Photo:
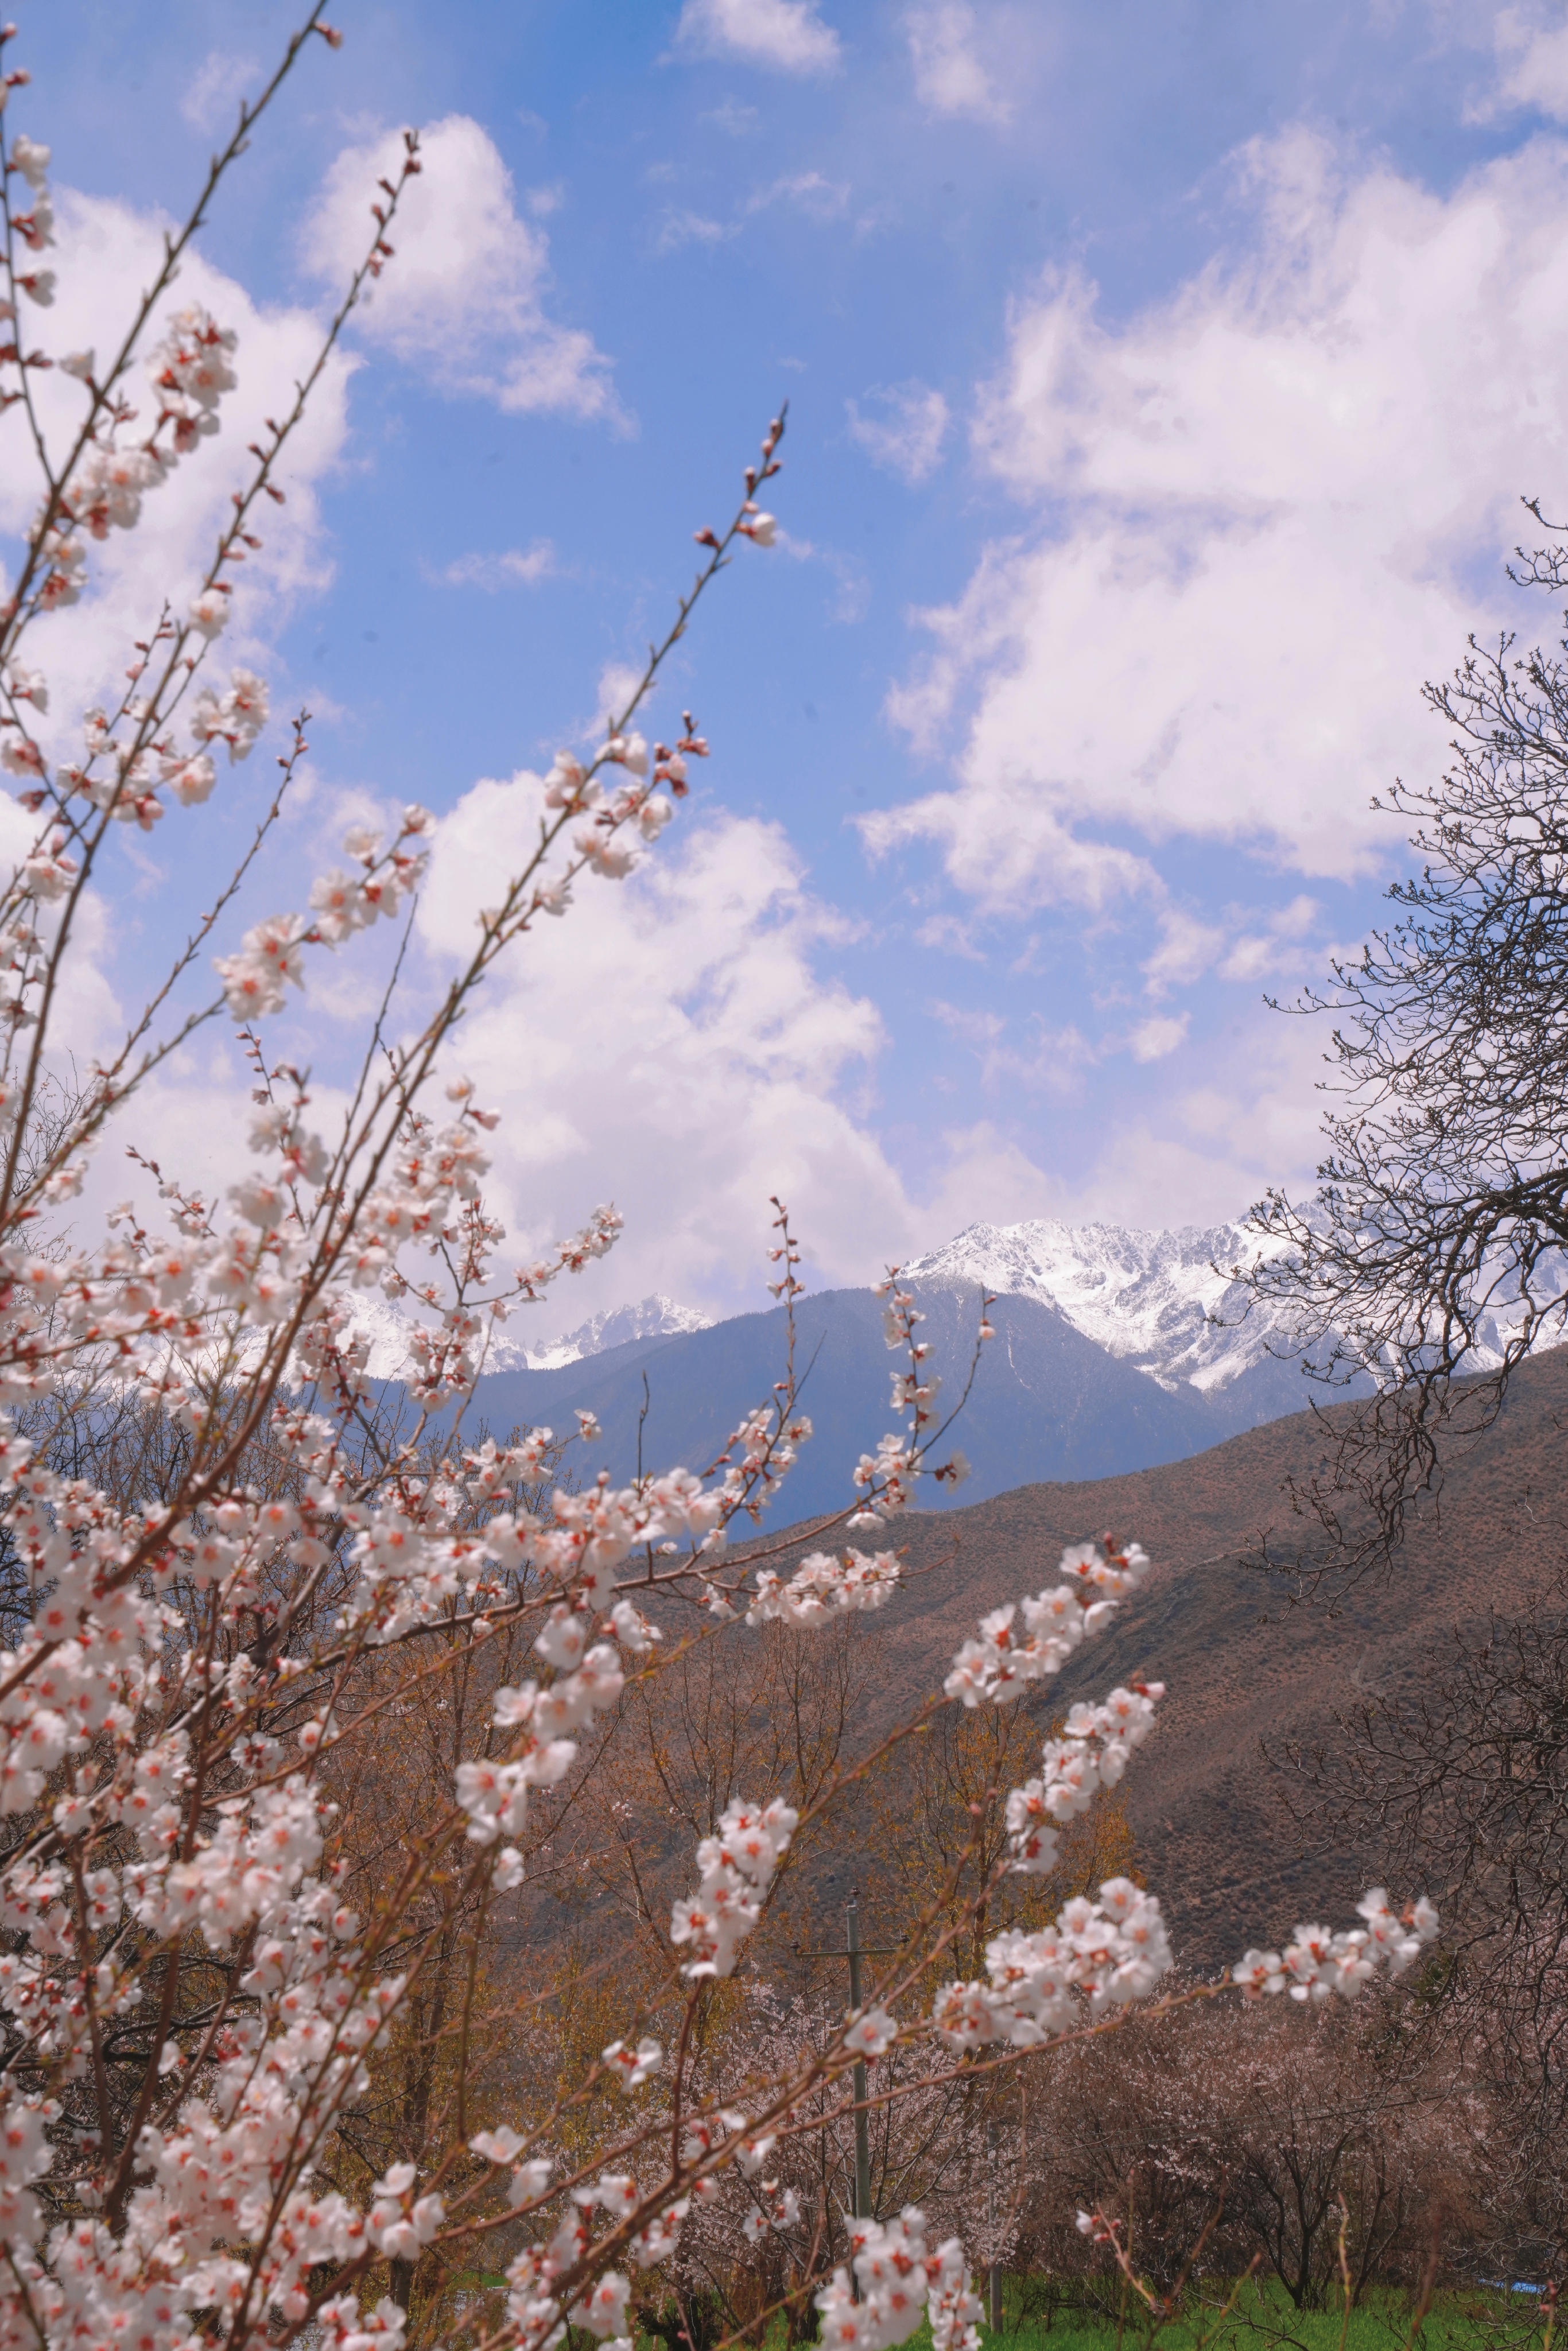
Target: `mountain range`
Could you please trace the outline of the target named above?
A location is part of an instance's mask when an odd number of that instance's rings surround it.
[[[945,1410],[956,1403],[974,1358],[981,1292],[995,1293],[994,1340],[980,1352],[971,1397],[951,1437],[972,1465],[967,1501],[1041,1479],[1092,1479],[1182,1458],[1301,1406],[1307,1393],[1299,1365],[1269,1353],[1271,1328],[1239,1285],[1212,1270],[1249,1253],[1244,1228],[1232,1225],[1159,1234],[1034,1223],[1009,1227],[977,1226],[904,1270],[922,1306]],[[571,1431],[577,1411],[591,1412],[603,1432],[591,1455],[620,1483],[643,1466],[706,1468],[745,1411],[769,1401],[784,1371],[787,1334],[781,1308],[705,1325],[693,1311],[656,1296],[616,1317],[598,1317],[567,1340],[486,1374],[467,1419],[502,1436],[522,1423]],[[883,1346],[881,1301],[867,1289],[810,1294],[796,1307],[800,1404],[817,1427],[773,1512],[790,1520],[838,1509],[850,1497],[852,1467],[892,1425],[888,1375],[901,1364]]]
[[[1250,1564],[1260,1534],[1289,1521],[1291,1485],[1321,1462],[1328,1437],[1293,1368],[1267,1355],[1265,1327],[1228,1319],[1239,1301],[1208,1267],[1238,1261],[1239,1228],[1157,1235],[1035,1226],[975,1228],[906,1270],[952,1399],[972,1358],[982,1283],[998,1294],[970,1405],[955,1433],[975,1465],[959,1499],[908,1512],[887,1534],[905,1556],[905,1586],[862,1629],[875,1654],[860,1740],[869,1750],[941,1682],[952,1655],[988,1610],[1055,1580],[1061,1545],[1106,1530],[1144,1541],[1155,1565],[1147,1584],[1025,1705],[1041,1722],[1142,1672],[1168,1683],[1155,1730],[1124,1783],[1138,1865],[1162,1896],[1182,1966],[1208,1971],[1318,1916],[1342,1925],[1383,1865],[1375,1850],[1348,1851],[1291,1816],[1306,1786],[1301,1765],[1376,1692],[1424,1690],[1450,1627],[1511,1612],[1561,1556],[1568,1493],[1561,1432],[1568,1415],[1568,1350],[1521,1364],[1496,1423],[1447,1460],[1442,1491],[1416,1512],[1394,1569],[1313,1607],[1291,1582]],[[565,1364],[497,1373],[482,1383],[478,1414],[500,1433],[522,1419],[569,1428],[575,1405],[596,1412],[604,1430],[591,1457],[618,1478],[635,1467],[640,1419],[644,1460],[706,1467],[740,1410],[767,1399],[783,1364],[783,1314],[774,1311],[688,1330],[645,1332]],[[796,1312],[803,1403],[820,1427],[773,1510],[789,1544],[777,1566],[814,1544],[808,1519],[845,1500],[852,1462],[888,1422],[880,1301],[854,1289],[806,1297]],[[823,1938],[852,1884],[867,1889],[874,1940],[876,1867],[852,1805],[841,1844],[822,1855],[804,1895]]]

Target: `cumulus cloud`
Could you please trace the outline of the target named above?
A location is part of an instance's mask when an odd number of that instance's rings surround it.
[[[236,386],[219,402],[219,431],[203,438],[144,498],[138,527],[89,543],[88,584],[81,601],[28,630],[21,657],[48,679],[50,708],[34,727],[54,759],[78,756],[83,708],[119,698],[137,640],[151,639],[165,601],[182,611],[204,571],[235,493],[255,471],[246,445],[264,437],[264,419],[285,416],[319,352],[324,321],[300,307],[262,305],[196,249],[191,251],[143,342],[150,352],[173,311],[198,303],[235,334]],[[157,835],[114,828],[80,907],[50,1021],[49,1050],[65,1073],[111,1055],[185,941],[193,907],[211,904],[250,825],[266,810],[276,786],[277,726],[246,765],[221,763],[212,800],[189,811],[172,802]],[[328,360],[306,414],[273,474],[287,498],[254,519],[264,544],[236,574],[231,620],[204,674],[222,688],[238,662],[271,674],[276,706],[284,700],[275,650],[281,627],[331,585],[332,567],[319,499],[349,438],[348,392],[356,362],[340,350]],[[56,297],[36,336],[52,352],[118,349],[162,257],[165,218],[57,185]],[[89,1231],[96,1212],[129,1188],[120,1144],[131,1139],[173,1167],[187,1141],[197,1181],[216,1157],[243,1147],[247,1073],[237,1065],[228,1100],[220,1109],[206,1049],[188,1050],[130,1105],[98,1154],[77,1223]],[[81,387],[57,369],[34,377],[34,400],[57,463],[80,423]],[[0,470],[0,535],[21,534],[32,515],[36,487],[14,440],[12,465]],[[7,873],[36,830],[15,799],[0,793],[0,874]],[[170,1021],[215,987],[204,952]],[[124,389],[133,406],[147,413],[143,370],[135,363]],[[252,876],[266,890],[278,852],[276,841]],[[172,909],[162,889],[172,870],[181,877],[183,903]],[[292,836],[293,883],[298,883],[299,836]]]
[[[507,413],[555,411],[624,423],[604,359],[585,329],[565,327],[548,315],[549,240],[541,228],[519,214],[513,178],[490,137],[472,117],[449,114],[422,134],[423,171],[402,200],[394,238],[396,256],[358,319],[358,331],[426,374],[445,392],[487,397]],[[343,150],[330,168],[301,232],[302,259],[314,277],[340,285],[363,255],[370,203],[380,177],[393,177],[402,152],[402,133],[390,131]]]
[[[322,323],[302,308],[261,306],[194,249],[146,339],[150,350],[171,312],[197,302],[236,334],[236,386],[219,404],[220,425],[145,496],[137,528],[89,543],[88,590],[80,603],[51,616],[29,632],[26,659],[47,674],[50,712],[36,729],[53,757],[76,755],[79,714],[121,679],[135,640],[151,637],[165,595],[179,608],[199,583],[233,494],[254,471],[246,445],[261,435],[265,417],[285,415],[319,350]],[[212,661],[222,680],[234,660],[265,662],[273,632],[304,598],[325,590],[332,576],[319,511],[319,486],[340,459],[347,434],[347,396],[353,363],[339,353],[330,360],[278,470],[287,505],[269,507],[258,528],[267,544],[238,573],[231,622]],[[163,222],[117,202],[88,197],[57,184],[57,289],[47,318],[47,350],[118,347],[162,256]],[[49,443],[58,457],[80,419],[81,388],[59,371],[37,374],[33,392]],[[0,532],[25,531],[35,504],[35,484],[18,455],[0,474]],[[133,404],[144,405],[142,372],[135,367],[126,387]]]
[[[588,732],[597,736],[625,713],[645,677],[645,668],[636,664],[612,660],[602,665],[595,689],[596,717],[588,723]],[[656,684],[639,706],[638,718],[644,721],[658,695]]]
[[[930,1246],[979,1217],[999,1222],[1042,1216],[1075,1225],[1104,1220],[1154,1230],[1232,1219],[1281,1178],[1306,1179],[1321,1153],[1314,1079],[1321,1075],[1322,1037],[1311,1023],[1281,1020],[1260,1008],[1245,1015],[1205,1052],[1197,1040],[1142,1061],[1136,1081],[1109,1097],[1096,1090],[1110,1056],[1076,1032],[1038,1022],[1016,1048],[1000,1040],[983,1052],[983,1079],[998,1098],[998,1118],[942,1134],[940,1160],[915,1220],[918,1246]],[[1034,1162],[1017,1127],[1019,1092],[1071,1105],[1074,1149],[1050,1173]],[[1125,1035],[1111,1050],[1127,1051],[1134,1040]]]
[[[889,388],[874,388],[864,396],[873,412],[864,415],[855,400],[846,402],[850,434],[880,466],[895,473],[913,485],[925,480],[937,465],[951,418],[947,403],[941,392],[916,381]]]
[[[1179,907],[1166,907],[1162,914],[1160,944],[1141,966],[1149,995],[1157,998],[1168,993],[1173,987],[1187,984],[1198,977],[1212,963],[1226,945],[1226,933]]]
[[[936,0],[936,4],[913,6],[905,20],[917,97],[932,112],[985,120],[1002,120],[1009,110],[998,96],[976,51],[977,27],[974,8],[964,0]]]
[[[497,1181],[513,1237],[537,1238],[578,1222],[598,1199],[612,1194],[628,1220],[628,1239],[612,1262],[615,1296],[660,1288],[683,1297],[721,1301],[754,1282],[774,1191],[788,1199],[817,1262],[837,1278],[862,1280],[909,1236],[909,1203],[853,1098],[884,1042],[876,1008],[818,970],[820,952],[842,932],[841,920],[813,899],[780,828],[754,819],[725,818],[671,840],[626,883],[584,881],[570,913],[520,942],[464,1027],[460,1051],[483,1096],[507,1113],[496,1137]],[[541,802],[535,777],[476,783],[442,826],[418,917],[424,946],[438,959],[468,952],[477,909],[494,896],[497,871],[521,866],[536,837]]]
[[[1322,910],[1317,901],[1302,893],[1261,920],[1256,928],[1244,923],[1219,967],[1220,977],[1228,980],[1252,982],[1281,969],[1299,978],[1301,959],[1299,942],[1320,925]]]
[[[834,71],[841,60],[839,35],[821,19],[815,0],[685,0],[677,29],[680,43],[705,54],[729,56],[779,70],[807,75]]]
[[[1047,899],[1107,908],[1132,895],[1164,903],[1160,846],[1181,836],[1243,844],[1298,873],[1349,879],[1378,870],[1397,837],[1366,805],[1396,772],[1432,772],[1444,755],[1417,689],[1460,653],[1467,634],[1516,619],[1498,562],[1519,536],[1518,496],[1568,475],[1568,429],[1558,360],[1568,323],[1568,145],[1543,138],[1477,171],[1444,198],[1381,166],[1347,179],[1322,141],[1300,132],[1249,147],[1240,163],[1238,244],[1176,291],[1118,325],[1101,319],[1094,286],[1074,272],[1050,278],[1015,310],[1009,362],[982,407],[976,449],[1022,504],[1018,532],[989,546],[956,604],[921,615],[936,650],[891,699],[892,715],[931,751],[964,729],[956,785],[861,820],[872,849],[934,841],[960,887],[999,908]]]

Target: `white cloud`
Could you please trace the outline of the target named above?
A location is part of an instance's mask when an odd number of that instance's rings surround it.
[[[733,56],[758,65],[794,73],[813,74],[834,71],[841,60],[838,34],[820,19],[815,0],[685,0],[677,37],[685,46],[710,54]]]
[[[49,1031],[56,1062],[110,1056],[186,938],[193,914],[226,879],[244,834],[270,801],[288,690],[278,674],[275,638],[283,624],[331,585],[332,565],[320,509],[321,488],[340,465],[348,437],[348,390],[357,362],[340,351],[329,360],[302,423],[274,473],[287,499],[254,518],[264,545],[236,571],[232,622],[208,658],[207,675],[225,684],[236,662],[271,674],[275,723],[247,764],[221,764],[212,801],[190,811],[171,804],[155,834],[115,827],[78,916]],[[198,302],[236,334],[236,386],[219,404],[220,425],[145,496],[137,528],[89,543],[88,588],[81,601],[27,632],[22,657],[48,676],[51,706],[37,729],[54,758],[77,756],[82,707],[121,694],[135,640],[151,638],[164,601],[180,611],[202,578],[235,492],[254,472],[246,444],[263,437],[264,418],[285,415],[319,352],[324,320],[301,308],[263,307],[196,250],[186,255],[165,312]],[[165,218],[56,186],[58,283],[47,326],[52,349],[117,349],[162,256]],[[204,1034],[128,1105],[97,1155],[77,1225],[89,1232],[99,1207],[126,1193],[132,1180],[120,1147],[129,1140],[198,1182],[242,1152],[247,1072],[237,1067],[226,1093],[214,1082],[214,1049]],[[308,779],[254,873],[246,919],[287,900],[312,862],[318,812],[294,829]],[[54,371],[35,380],[35,398],[57,455],[80,418],[80,387]],[[35,496],[14,438],[12,465],[0,470],[0,533],[25,529]],[[0,872],[13,861],[27,822],[15,801],[0,794]],[[161,1027],[162,1033],[214,987],[206,950]],[[124,389],[146,413],[143,371],[135,365]],[[242,925],[232,912],[212,946],[225,947]],[[272,895],[283,863],[289,879]]]
[[[882,412],[863,416],[856,401],[846,401],[850,435],[869,453],[874,463],[895,473],[913,485],[927,479],[938,463],[950,420],[948,404],[940,392],[917,381],[889,388],[874,388],[863,396]]]
[[[203,439],[144,499],[138,527],[89,543],[88,591],[81,601],[29,631],[25,659],[49,677],[51,711],[37,730],[54,757],[76,755],[79,713],[121,678],[135,640],[150,638],[165,596],[181,609],[202,578],[232,494],[254,470],[246,445],[260,435],[265,417],[284,415],[319,350],[322,323],[302,308],[265,308],[194,250],[183,261],[180,279],[147,340],[155,344],[167,312],[197,302],[236,333],[236,388],[221,402],[219,432]],[[231,624],[210,660],[222,679],[235,660],[266,664],[271,634],[304,598],[329,586],[332,567],[323,538],[318,489],[340,458],[347,433],[347,392],[354,363],[339,353],[330,360],[279,468],[287,504],[268,508],[256,528],[267,544],[237,574]],[[162,218],[56,186],[58,286],[47,318],[52,349],[117,348],[162,255]],[[80,388],[57,371],[35,377],[34,393],[49,442],[58,454],[81,413]],[[13,437],[14,463],[0,471],[0,532],[23,532],[35,505],[35,486]],[[138,366],[126,383],[132,404],[144,405],[145,376]],[[244,791],[255,768],[236,769],[220,794]],[[201,822],[176,812],[167,822]]]
[[[653,1288],[719,1303],[755,1280],[774,1191],[788,1200],[817,1264],[836,1278],[862,1280],[908,1240],[911,1214],[899,1180],[847,1102],[883,1043],[876,1008],[816,971],[817,951],[841,933],[840,919],[813,901],[780,829],[755,820],[723,818],[666,842],[627,883],[583,881],[570,914],[519,942],[463,1027],[461,1056],[485,1098],[506,1113],[496,1138],[497,1177],[507,1222],[519,1246],[575,1225],[598,1199],[612,1196],[627,1217],[629,1234],[607,1270],[605,1296],[637,1296]],[[425,946],[442,959],[468,951],[476,908],[493,898],[497,872],[521,863],[536,836],[540,802],[535,778],[476,783],[442,826],[418,917]]]
[[[1221,1049],[1149,1065],[1136,1093],[1113,1119],[1077,1123],[1088,1152],[1059,1175],[1042,1172],[1017,1142],[988,1124],[942,1134],[942,1165],[915,1219],[919,1246],[931,1246],[980,1217],[998,1222],[1042,1216],[1075,1225],[1103,1220],[1157,1230],[1233,1218],[1281,1176],[1308,1176],[1321,1151],[1314,1078],[1321,1074],[1322,1031],[1312,1023],[1282,1020],[1258,1007],[1235,1022]],[[1080,1088],[1079,1072],[1101,1057],[1071,1029],[1041,1036],[1032,1059],[993,1052],[986,1074],[1012,1098],[1020,1085],[1071,1102]]]
[[[782,202],[817,220],[826,221],[841,217],[847,205],[851,192],[849,183],[831,182],[822,174],[815,171],[781,176],[748,199],[746,208],[747,214],[755,214]]]
[[[490,136],[470,117],[450,114],[421,134],[423,170],[402,198],[392,239],[397,253],[357,320],[358,330],[450,392],[487,397],[507,412],[558,411],[623,423],[604,359],[586,330],[563,326],[548,317],[543,301],[550,281],[546,234],[518,214],[513,180]],[[369,203],[379,178],[393,176],[402,152],[402,133],[389,132],[344,150],[334,162],[302,230],[302,257],[313,277],[340,286],[363,256]]]
[[[1222,979],[1249,983],[1282,967],[1299,981],[1302,960],[1300,943],[1320,922],[1322,910],[1317,901],[1301,893],[1287,905],[1268,916],[1260,930],[1243,929],[1218,967]],[[1316,957],[1321,968],[1326,965],[1326,957]]]
[[[1001,1036],[1006,1025],[1005,1018],[998,1013],[955,1006],[942,999],[932,999],[926,1009],[950,1034],[963,1041],[978,1046],[990,1046]]]
[[[724,223],[685,209],[669,211],[664,214],[654,241],[654,251],[664,254],[678,250],[689,244],[716,246],[729,240],[740,233],[740,223],[735,222]]]
[[[1191,983],[1209,967],[1225,944],[1224,933],[1179,908],[1166,908],[1162,915],[1160,944],[1141,966],[1149,996],[1158,998],[1173,987]]]
[[[1530,108],[1560,121],[1568,120],[1568,26],[1560,22],[1543,23],[1536,10],[1507,6],[1498,12],[1492,29],[1500,77],[1495,90],[1471,110],[1474,118],[1485,120],[1503,108]]]
[[[957,785],[862,821],[873,851],[921,837],[937,842],[961,887],[998,905],[1051,899],[1103,906],[1134,893],[1163,903],[1158,847],[1181,835],[1245,844],[1300,873],[1350,878],[1379,869],[1400,832],[1366,805],[1396,773],[1434,772],[1445,754],[1418,688],[1451,666],[1472,627],[1484,635],[1516,614],[1498,562],[1520,535],[1518,496],[1568,477],[1568,420],[1559,357],[1568,328],[1568,146],[1544,138],[1476,172],[1445,199],[1380,167],[1344,182],[1322,142],[1300,132],[1246,151],[1239,187],[1247,237],[1172,294],[1116,326],[1101,322],[1093,287],[1073,274],[1050,279],[1014,312],[1009,362],[985,403],[976,445],[1023,507],[1017,535],[990,546],[956,605],[924,615],[936,653],[891,702],[892,715],[931,749],[965,724]]]
[[[533,585],[553,575],[556,569],[555,549],[549,540],[537,540],[526,550],[513,549],[492,553],[470,552],[454,559],[430,575],[442,584],[455,586],[476,586],[489,591],[517,584]]]
[[[1142,1063],[1156,1061],[1174,1051],[1186,1040],[1190,1016],[1185,1013],[1178,1017],[1156,1016],[1146,1019],[1133,1031],[1129,1043],[1134,1060]]]
[[[193,76],[180,99],[180,111],[186,122],[198,131],[208,135],[223,128],[232,128],[232,119],[237,119],[238,105],[248,90],[259,87],[262,70],[254,57],[216,49],[210,52]]]
[[[589,725],[588,731],[596,736],[601,735],[605,725],[625,711],[644,678],[645,667],[633,664],[612,661],[602,666],[596,686],[596,716]],[[637,724],[645,723],[650,705],[656,695],[656,687],[643,699],[637,715]]]
[[[834,580],[835,591],[828,608],[833,620],[841,625],[855,625],[863,620],[870,606],[871,582],[862,560],[829,545],[818,543],[780,528],[775,544],[789,559],[804,563],[821,563]]]
[[[928,917],[916,933],[918,942],[936,950],[968,960],[984,963],[985,954],[975,945],[971,927],[953,914],[944,913]]]
[[[936,0],[936,5],[918,5],[911,9],[905,21],[918,98],[933,112],[993,120],[1004,119],[1009,110],[997,95],[974,47],[977,28],[974,8],[964,0]]]
[[[653,250],[662,256],[692,244],[717,246],[742,234],[747,220],[782,204],[817,222],[826,223],[841,217],[852,193],[849,184],[831,182],[818,172],[783,175],[752,194],[732,218],[721,220],[674,205],[664,213],[653,239]]]

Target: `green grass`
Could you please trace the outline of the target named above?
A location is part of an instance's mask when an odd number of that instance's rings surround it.
[[[1277,2282],[1249,2282],[1238,2292],[1228,2317],[1220,2315],[1231,2287],[1223,2281],[1205,2282],[1197,2293],[1189,2288],[1183,2307],[1157,2331],[1158,2351],[1405,2351],[1411,2339],[1415,2296],[1396,2289],[1371,2288],[1346,2322],[1336,2289],[1328,2310],[1298,2313]],[[1009,2279],[1004,2286],[1005,2323],[1000,2332],[980,2327],[984,2351],[1143,2351],[1149,2322],[1129,2290],[1125,2324],[1081,2304],[1062,2302],[1049,2323],[1040,2307],[1044,2282]],[[1437,2295],[1416,2339],[1420,2351],[1540,2351],[1544,2325],[1537,2297],[1479,2288],[1445,2290]],[[781,2318],[769,2324],[766,2351],[784,2351],[785,2331]],[[910,2338],[910,2351],[930,2351],[930,2329],[925,2322]],[[639,2351],[664,2351],[656,2340],[638,2336]],[[1103,2292],[1113,2297],[1113,2281]]]
[[[1230,2290],[1228,2283],[1207,2280],[1157,2331],[1159,2351],[1398,2351],[1410,2342],[1416,2297],[1399,2290],[1371,2288],[1345,2323],[1342,2296],[1334,2290],[1327,2310],[1298,2312],[1277,2282],[1248,2282],[1236,2295],[1228,2316],[1222,2314]],[[1148,2338],[1149,2316],[1129,2289],[1124,2322],[1082,2304],[1059,2306],[1050,2321],[1038,2309],[1041,2282],[1009,2281],[1004,2286],[1005,2324],[998,2334],[983,2325],[982,2341],[996,2351],[1138,2351]],[[1538,2298],[1479,2288],[1444,2291],[1437,2295],[1418,2331],[1419,2351],[1501,2351],[1505,2344],[1524,2351],[1532,2335],[1539,2346],[1542,2330]],[[911,2339],[917,2351],[929,2342],[928,2327]]]
[[[1158,2351],[1405,2351],[1411,2339],[1415,2296],[1397,2289],[1370,2288],[1346,2324],[1336,2287],[1326,2310],[1298,2313],[1276,2280],[1247,2282],[1236,2294],[1228,2316],[1221,2314],[1232,2288],[1225,2282],[1207,2280],[1197,2291],[1189,2287],[1183,2307],[1157,2331]],[[981,2325],[983,2351],[1141,2351],[1147,2339],[1148,2319],[1129,2290],[1124,2323],[1077,2302],[1062,2300],[1049,2321],[1040,2306],[1047,2280],[1004,2280],[1004,2325],[999,2333]],[[1437,2294],[1416,2339],[1420,2351],[1541,2351],[1544,2317],[1536,2296],[1476,2287],[1444,2290]],[[471,2291],[505,2287],[501,2276],[474,2272],[455,2282]],[[766,2351],[785,2351],[786,2332],[781,2316],[768,2327]],[[909,2339],[910,2351],[930,2351],[930,2327],[925,2322]],[[637,2333],[638,2351],[665,2351],[659,2339]],[[572,2341],[587,2345],[590,2339],[573,2330]],[[1113,2296],[1113,2279],[1101,2290]]]

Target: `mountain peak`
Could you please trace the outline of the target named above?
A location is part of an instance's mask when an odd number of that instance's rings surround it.
[[[636,1303],[601,1311],[562,1337],[542,1348],[520,1351],[529,1369],[555,1369],[635,1340],[689,1332],[711,1327],[711,1317],[654,1292]]]
[[[1241,1222],[1152,1231],[1100,1223],[1076,1227],[1040,1218],[1009,1225],[976,1224],[903,1268],[905,1278],[949,1286],[967,1283],[1001,1294],[1030,1296],[1053,1306],[1086,1338],[1147,1372],[1166,1387],[1187,1382],[1204,1392],[1227,1384],[1265,1356],[1275,1325],[1259,1311],[1230,1269],[1256,1262],[1260,1249],[1256,1236]]]

